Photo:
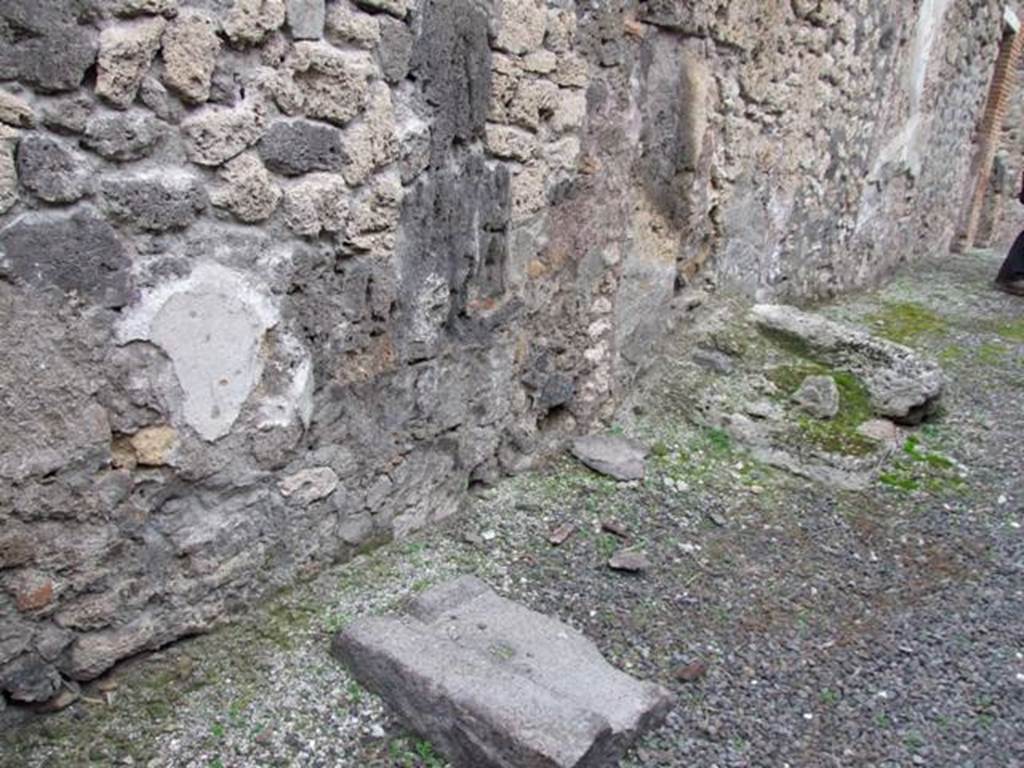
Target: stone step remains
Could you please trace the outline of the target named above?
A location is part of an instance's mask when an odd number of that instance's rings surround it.
[[[916,425],[937,411],[944,385],[943,372],[936,361],[925,358],[906,346],[873,336],[859,329],[785,305],[756,305],[751,311],[754,322],[763,330],[789,339],[804,347],[811,356],[837,368],[849,370],[862,379],[870,395],[872,409],[877,415],[901,424]]]
[[[361,684],[387,701],[414,731],[430,741],[458,768],[591,768],[617,765],[623,753],[640,734],[661,725],[673,702],[669,691],[658,685],[639,681],[608,665],[591,640],[565,624],[501,597],[476,577],[464,576],[430,589],[411,602],[406,616],[365,618],[351,623],[333,639],[332,652]]]

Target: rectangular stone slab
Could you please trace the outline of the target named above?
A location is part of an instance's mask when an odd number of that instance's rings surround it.
[[[352,623],[334,638],[332,650],[359,682],[388,701],[417,733],[428,739],[459,768],[591,768],[614,765],[638,734],[660,725],[671,707],[671,694],[661,686],[638,681],[608,665],[590,640],[567,625],[498,596],[483,582],[467,575],[427,591],[412,602],[406,616],[365,618]]]

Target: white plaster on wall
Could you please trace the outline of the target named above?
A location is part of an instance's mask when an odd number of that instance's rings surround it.
[[[279,315],[269,299],[237,273],[217,265],[200,265],[188,278],[163,285],[146,295],[125,319],[119,329],[119,342],[123,344],[135,340],[149,341],[161,347],[170,358],[184,397],[182,408],[184,420],[206,440],[213,441],[227,434],[236,420],[245,401],[260,378],[263,366],[260,348],[265,332],[279,323]]]

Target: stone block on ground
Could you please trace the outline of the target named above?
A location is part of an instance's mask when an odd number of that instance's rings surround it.
[[[923,357],[908,347],[872,336],[864,331],[786,305],[757,305],[752,310],[753,321],[768,333],[778,335],[803,347],[810,356],[834,367],[851,371],[862,379],[869,393],[872,410],[878,415],[900,423],[917,424],[935,412],[944,387],[944,379],[941,368],[936,362]]]
[[[609,665],[589,639],[565,624],[498,596],[484,583],[473,577],[462,577],[426,591],[411,603],[408,616],[371,618],[355,621],[333,639],[333,652],[363,685],[385,698],[419,734],[428,739],[459,768],[588,767],[614,765],[631,742],[644,732],[659,726],[671,707],[671,694],[659,685],[637,681]]]
[[[622,437],[592,435],[578,438],[573,441],[571,448],[573,455],[590,468],[600,473],[622,481],[642,480],[645,475],[644,461],[648,451],[636,442]]]

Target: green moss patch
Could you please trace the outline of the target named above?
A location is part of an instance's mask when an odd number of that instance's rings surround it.
[[[935,493],[964,489],[965,484],[954,461],[926,444],[927,432],[923,431],[920,436],[912,435],[905,442],[899,454],[891,460],[885,471],[880,474],[879,479],[880,484],[901,492],[912,492],[923,490]]]
[[[1013,342],[1024,343],[1024,319],[1022,319],[996,325],[994,329],[995,333],[1005,340]]]
[[[944,333],[948,325],[946,320],[928,308],[914,302],[887,302],[878,311],[867,318],[876,334],[895,342],[906,344],[924,335],[940,335]]]
[[[779,390],[779,398],[787,400],[795,393],[806,377],[814,375],[829,375],[835,381],[840,394],[840,408],[836,416],[829,420],[816,419],[808,415],[799,417],[800,433],[809,443],[826,452],[852,456],[863,456],[874,452],[877,446],[875,442],[857,432],[858,427],[873,416],[870,405],[870,396],[867,389],[858,377],[847,371],[832,370],[820,364],[808,361],[797,364],[777,367],[767,371],[767,376]]]

